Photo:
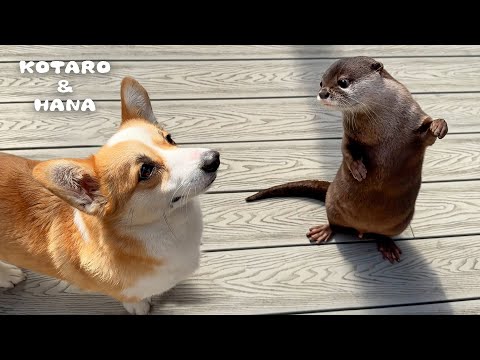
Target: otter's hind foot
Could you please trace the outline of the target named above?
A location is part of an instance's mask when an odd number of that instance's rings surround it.
[[[383,255],[383,259],[389,260],[392,264],[396,261],[399,262],[400,260],[400,255],[402,252],[401,250],[395,243],[391,238],[387,237],[376,238],[377,247],[378,251]]]
[[[323,225],[317,226],[310,228],[308,233],[306,235],[310,242],[310,243],[319,245],[327,242],[330,238],[333,232],[329,224],[325,224]]]

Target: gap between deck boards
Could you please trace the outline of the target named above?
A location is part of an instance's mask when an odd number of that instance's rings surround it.
[[[180,97],[168,98],[149,98],[153,102],[166,102],[177,101],[181,102],[198,101],[230,101],[253,100],[298,99],[316,99],[316,95],[286,95],[284,96],[280,95],[278,96],[253,96],[231,97],[218,97],[196,98],[184,98]],[[467,90],[463,91],[412,91],[411,95],[444,95],[479,94],[480,90]],[[33,101],[29,100],[23,101],[0,101],[0,105],[7,104],[33,104]],[[100,99],[90,98],[96,103],[103,103],[119,102],[119,99]],[[56,97],[52,96],[41,100],[52,100]]]
[[[255,250],[265,249],[284,248],[307,247],[318,247],[329,246],[333,245],[358,244],[375,243],[375,240],[368,240],[366,239],[362,240],[358,240],[338,241],[332,241],[325,243],[321,245],[314,245],[307,242],[306,240],[304,244],[284,244],[259,246],[235,247],[228,248],[206,249],[202,249],[202,253],[227,252],[232,251]],[[423,236],[419,237],[411,236],[407,236],[400,238],[394,238],[395,242],[399,242],[417,240],[430,240],[438,238],[446,237],[451,238],[459,238],[469,236],[480,236],[480,232],[472,232],[470,233],[439,235]],[[413,234],[413,231],[411,225],[409,225],[410,230]]]
[[[422,302],[407,304],[395,304],[379,306],[352,307],[348,307],[336,309],[329,309],[314,311],[302,311],[286,313],[281,313],[279,314],[296,315],[342,315],[342,313],[347,313],[365,310],[372,310],[373,312],[377,310],[389,309],[400,308],[410,308],[414,307],[430,305],[449,304],[453,304],[465,302],[472,301],[476,302],[480,300],[480,297],[473,297],[469,298],[450,299],[438,301],[432,301]]]
[[[262,143],[278,143],[301,142],[323,141],[336,140],[341,140],[343,136],[337,136],[323,137],[318,137],[300,138],[278,139],[261,139],[243,140],[221,141],[211,141],[205,142],[204,140],[196,142],[186,142],[176,141],[178,146],[188,146],[197,145],[208,146],[209,144],[220,145],[228,145],[255,143],[253,144]],[[99,148],[105,144],[78,144],[72,145],[44,146],[5,147],[2,147],[0,143],[0,151],[15,151],[44,150],[70,149]],[[455,132],[455,130],[449,130],[447,140],[452,136],[479,135],[480,131],[467,131]],[[115,132],[112,132],[112,137],[113,135]],[[426,148],[430,150],[430,147]]]
[[[320,60],[337,60],[341,58],[341,56],[322,56],[318,57],[315,56],[311,57],[282,57],[274,58],[276,57],[253,58],[246,57],[230,58],[224,58],[218,57],[214,58],[192,59],[173,58],[167,59],[141,59],[135,58],[113,59],[107,59],[99,57],[97,58],[79,58],[66,60],[66,62],[71,61],[79,63],[87,60],[96,62],[99,61],[107,61],[112,63],[127,62],[142,62],[140,63],[149,62],[236,62],[247,61],[251,62],[260,61],[285,61],[289,60],[293,61]],[[480,58],[480,55],[390,55],[392,56],[384,55],[374,56],[375,59],[413,59],[436,58]],[[0,64],[17,64],[25,58],[20,60],[0,60]],[[36,62],[41,61],[50,62],[59,60],[51,58],[53,59],[43,59],[39,60],[35,59],[29,59],[25,61],[32,61]]]

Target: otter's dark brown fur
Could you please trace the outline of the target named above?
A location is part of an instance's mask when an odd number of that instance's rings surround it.
[[[396,80],[386,71],[381,63],[369,57],[354,57],[337,60],[323,75],[318,99],[326,106],[342,111],[344,132],[342,143],[343,161],[333,182],[307,180],[280,185],[260,192],[246,199],[251,201],[278,196],[305,196],[325,200],[328,224],[311,228],[307,235],[311,242],[319,244],[328,241],[333,231],[354,231],[361,237],[372,237],[377,240],[378,248],[389,262],[399,261],[401,251],[390,238],[405,230],[413,217],[416,199],[421,185],[422,166],[426,148],[445,136],[448,130],[447,123],[442,119],[433,119],[422,110],[405,86]]]

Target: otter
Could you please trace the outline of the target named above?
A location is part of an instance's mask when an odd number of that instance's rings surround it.
[[[304,180],[276,186],[259,192],[247,198],[247,202],[273,197],[298,196],[314,198],[325,202],[328,224],[311,227],[306,235],[311,243],[322,244],[328,241],[334,232],[344,232],[356,234],[359,238],[376,240],[377,246],[383,257],[392,263],[400,261],[401,250],[391,238],[407,229],[414,214],[415,204],[421,185],[422,167],[426,148],[434,144],[437,138],[442,139],[448,132],[447,122],[443,119],[433,119],[424,112],[406,87],[388,73],[381,62],[369,57],[361,56],[337,60],[323,74],[317,99],[325,106],[343,113],[342,163],[333,181]]]

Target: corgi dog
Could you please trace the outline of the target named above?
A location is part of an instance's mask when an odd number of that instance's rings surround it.
[[[197,196],[207,190],[215,180],[221,157],[217,151],[201,148],[179,148],[169,133],[156,121],[147,92],[136,80],[126,77],[121,83],[121,124],[119,129],[95,155],[81,159],[71,158],[37,161],[7,154],[0,155],[0,266],[0,287],[11,287],[26,278],[19,267],[64,280],[85,290],[106,294],[122,302],[126,310],[132,314],[147,314],[150,310],[152,296],[163,293],[191,275],[199,266],[203,219]]]

